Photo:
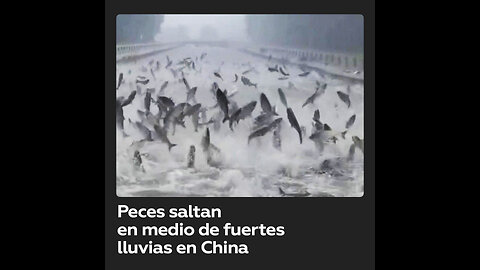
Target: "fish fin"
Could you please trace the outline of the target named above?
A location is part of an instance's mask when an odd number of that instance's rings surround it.
[[[279,187],[279,191],[282,196],[285,196],[286,195],[284,191],[283,191],[281,187]]]
[[[345,131],[341,133],[342,138],[345,139],[345,135],[347,132],[347,130],[345,130]]]
[[[225,117],[222,122],[223,123],[231,118],[227,117],[229,116],[225,116]]]

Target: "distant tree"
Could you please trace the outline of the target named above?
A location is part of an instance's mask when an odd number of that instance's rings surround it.
[[[252,41],[272,45],[315,49],[320,50],[342,52],[363,52],[363,37],[364,33],[363,26],[363,19],[361,15],[290,15],[246,15],[247,33]]]
[[[160,27],[164,19],[164,15],[139,15],[121,14],[117,16],[116,29],[117,43],[146,43],[154,41],[154,36],[160,31]]]

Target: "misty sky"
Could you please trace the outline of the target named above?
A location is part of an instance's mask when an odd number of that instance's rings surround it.
[[[168,14],[164,16],[164,21],[161,26],[161,33],[156,36],[156,41],[171,41],[182,40],[183,37],[179,29],[182,25],[185,28],[189,38],[197,40],[198,39],[203,39],[212,40],[212,37],[206,37],[202,36],[202,28],[209,26],[215,29],[216,35],[218,40],[226,39],[231,40],[246,41],[247,36],[246,31],[245,15],[236,14],[228,15],[222,15],[218,14],[210,15],[204,14],[206,15],[172,15]]]

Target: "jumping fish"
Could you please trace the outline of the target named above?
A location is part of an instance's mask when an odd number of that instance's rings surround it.
[[[228,108],[228,102],[227,98],[224,93],[219,89],[218,88],[216,93],[217,101],[221,109],[224,113],[224,118],[222,122],[224,122],[228,120],[229,119]]]
[[[229,121],[229,126],[232,131],[233,131],[233,130],[232,126],[234,122],[238,123],[239,121],[239,117],[241,113],[242,109],[243,108],[240,108],[237,110],[230,116]]]
[[[349,119],[346,124],[346,129],[348,129],[354,124],[356,117],[355,113],[354,115],[352,115]]]
[[[298,132],[300,140],[300,144],[302,144],[302,133],[300,127],[296,118],[294,114],[292,109],[291,108],[287,108],[287,116],[290,123],[293,128]]]
[[[214,75],[219,78],[223,81],[223,79],[219,73],[218,72],[214,72]]]
[[[288,108],[288,105],[286,97],[281,88],[278,88],[278,94],[279,92],[280,99],[283,105],[287,108]]]
[[[188,89],[187,96],[187,102],[191,100],[194,100],[192,101],[196,102],[195,100],[195,96],[197,88],[198,87],[195,87],[191,88],[189,91]]]
[[[245,119],[251,115],[256,106],[257,102],[258,101],[253,101],[249,103],[241,108],[241,111],[238,117],[238,121],[237,122],[240,120]]]
[[[282,68],[281,66],[279,69],[281,74],[285,76],[289,76],[291,74],[286,73]]]
[[[138,76],[136,79],[136,83],[139,83],[144,85],[148,84],[149,81],[150,80],[143,76]]]
[[[272,107],[268,99],[264,93],[262,93],[260,97],[261,106],[263,111],[268,114],[271,114],[278,115],[272,108]]]
[[[307,72],[302,73],[297,76],[304,77],[305,77],[309,75],[311,73],[307,71]]]
[[[277,64],[274,68],[270,67],[268,67],[268,70],[271,72],[278,72],[278,66]]]
[[[309,97],[302,106],[302,108],[309,104],[313,104],[315,100],[319,95],[319,88],[317,88],[312,96]]]
[[[146,111],[150,111],[151,97],[151,93],[148,91],[147,91],[145,96],[144,103]]]
[[[257,84],[252,83],[247,77],[241,76],[241,80],[244,85],[249,86],[255,86],[253,87],[257,88]]]
[[[351,104],[349,97],[350,96],[340,91],[337,91],[337,93],[339,97],[348,107],[349,108]]]
[[[176,144],[171,143],[167,136],[167,133],[165,129],[160,127],[159,125],[155,125],[154,128],[155,131],[157,136],[160,140],[168,145],[169,152],[175,145],[176,147]]]
[[[358,147],[362,152],[363,154],[364,152],[364,140],[361,139],[357,136],[352,136],[352,139],[356,147]]]
[[[126,100],[124,100],[121,104],[122,108],[123,107],[130,104],[133,100],[135,97],[137,92],[136,91],[132,91]]]
[[[118,90],[123,81],[123,73],[120,73],[119,75],[118,84],[116,89]]]
[[[165,88],[167,87],[168,83],[168,81],[166,81],[161,85],[159,93],[163,93]]]

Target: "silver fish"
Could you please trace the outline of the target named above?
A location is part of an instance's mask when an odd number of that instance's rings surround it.
[[[226,96],[225,95],[220,89],[217,89],[216,95],[217,99],[217,101],[221,109],[224,113],[224,117],[222,121],[223,122],[227,121],[229,118],[228,107],[228,103],[229,103]]]
[[[354,124],[356,117],[355,113],[354,115],[352,115],[349,119],[346,124],[346,129],[348,129]]]
[[[290,123],[293,128],[298,132],[300,140],[300,144],[302,144],[302,133],[300,127],[296,118],[294,114],[292,109],[291,108],[287,108],[287,116]]]
[[[278,88],[278,94],[279,92],[280,99],[283,105],[287,108],[288,108],[288,105],[286,97],[281,88]]]
[[[155,125],[154,128],[155,131],[157,136],[160,140],[168,145],[168,147],[169,151],[170,151],[172,147],[176,146],[176,144],[171,143],[167,136],[167,133],[165,129],[160,127],[159,125]]]
[[[348,108],[350,107],[351,103],[349,97],[350,96],[340,91],[337,91],[337,93],[340,99],[346,104],[347,104]]]

